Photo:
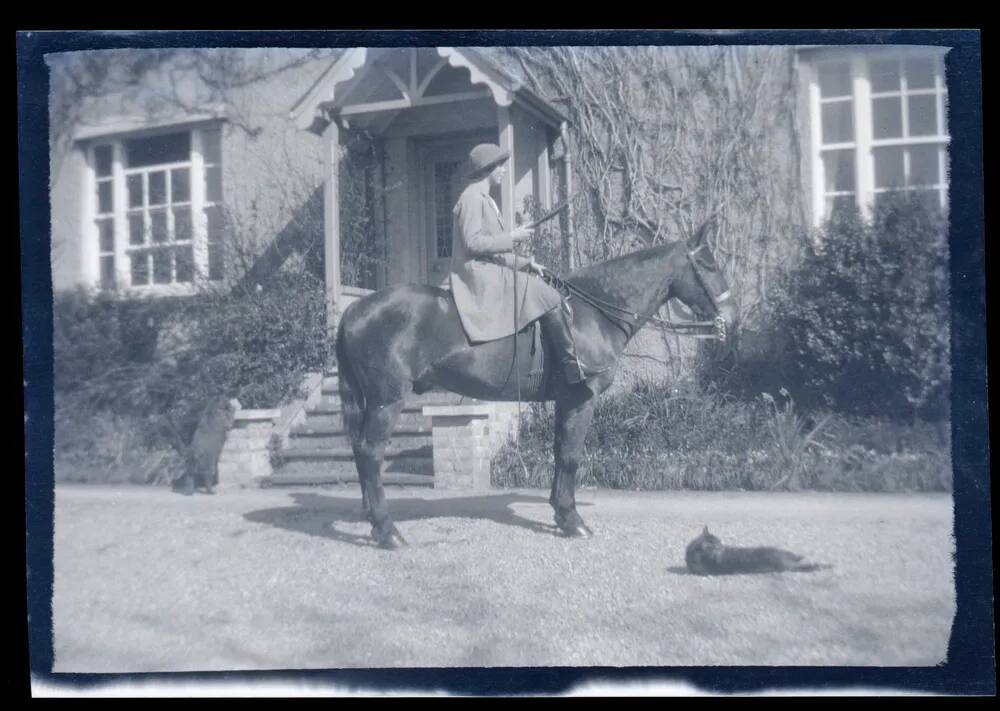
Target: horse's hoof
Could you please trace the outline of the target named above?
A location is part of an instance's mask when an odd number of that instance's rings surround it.
[[[396,550],[409,545],[399,532],[395,528],[382,535],[376,536],[379,547],[386,550]]]
[[[587,539],[593,537],[593,532],[583,521],[578,515],[574,514],[568,517],[556,516],[556,523],[559,528],[566,537]]]
[[[593,535],[593,531],[585,524],[581,522],[574,524],[560,527],[566,537],[585,539],[590,539]]]

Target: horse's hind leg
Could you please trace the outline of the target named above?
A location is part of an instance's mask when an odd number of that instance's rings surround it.
[[[364,510],[372,526],[372,536],[381,548],[394,549],[404,546],[406,542],[396,528],[390,517],[382,483],[381,468],[387,443],[404,402],[400,401],[388,405],[371,407],[366,414],[365,425],[361,437],[352,446],[361,485]]]
[[[583,453],[584,441],[592,420],[594,403],[592,394],[587,387],[569,387],[557,397],[555,411],[555,474],[549,502],[555,511],[555,522],[565,535],[573,537],[590,537],[592,533],[577,512],[575,500],[576,475]]]

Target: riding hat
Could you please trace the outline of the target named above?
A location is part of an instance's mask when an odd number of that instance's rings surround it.
[[[468,178],[482,179],[492,171],[495,167],[508,159],[510,153],[494,144],[484,143],[476,146],[470,151],[469,161]]]

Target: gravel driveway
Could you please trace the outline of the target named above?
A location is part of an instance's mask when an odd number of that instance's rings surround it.
[[[955,607],[951,497],[946,495],[695,493],[581,491],[578,508],[597,536],[589,541],[569,540],[555,535],[546,491],[502,490],[479,496],[390,487],[388,494],[397,525],[412,546],[393,553],[370,546],[357,487],[245,490],[186,498],[161,488],[64,485],[56,489],[54,610],[55,672],[101,672],[423,666],[932,665],[944,661]],[[686,573],[683,548],[706,524],[728,544],[782,546],[835,567],[820,572],[703,578]]]

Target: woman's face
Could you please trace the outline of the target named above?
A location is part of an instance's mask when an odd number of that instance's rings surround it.
[[[489,180],[492,185],[500,186],[507,171],[506,163],[502,163],[494,168],[489,175]]]

